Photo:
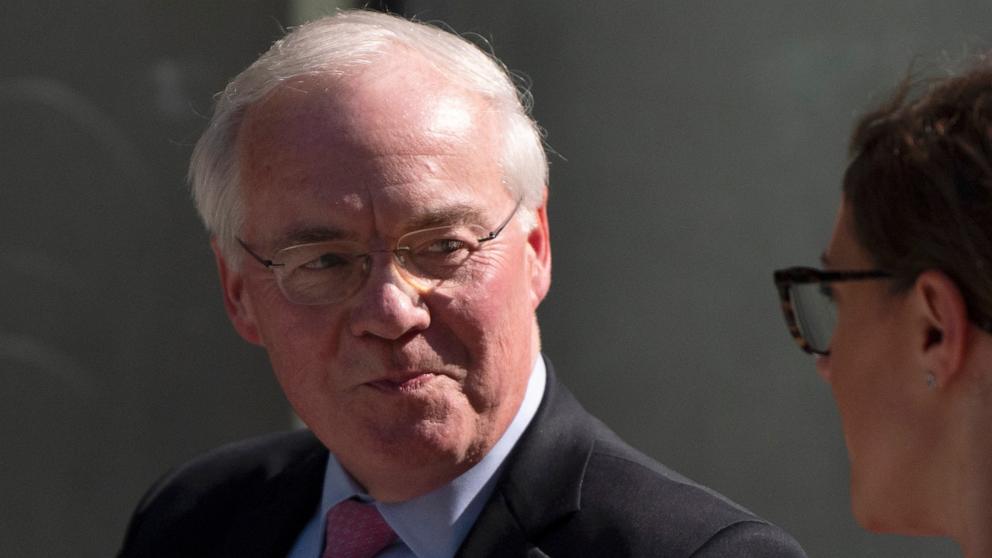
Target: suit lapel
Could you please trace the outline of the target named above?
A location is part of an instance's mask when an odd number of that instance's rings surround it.
[[[503,558],[527,556],[528,552],[533,546],[527,539],[524,529],[510,509],[503,494],[497,490],[486,505],[456,556],[460,558],[476,557]]]
[[[286,556],[297,537],[319,504],[324,473],[328,454],[326,448],[314,438],[312,447],[302,454],[302,458],[268,479],[258,479],[263,483],[257,489],[257,497],[246,497],[245,504],[238,509],[231,522],[230,535],[225,544],[225,556]]]
[[[579,510],[581,506],[581,486],[586,466],[594,445],[597,426],[563,385],[558,383],[550,362],[545,359],[548,376],[544,397],[536,415],[507,460],[505,469],[495,491],[457,554],[461,557],[544,557],[537,544],[548,527],[563,517]]]

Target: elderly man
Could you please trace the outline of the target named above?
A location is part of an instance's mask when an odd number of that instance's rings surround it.
[[[633,450],[577,404],[542,357],[535,311],[550,287],[550,254],[546,201],[547,167],[539,133],[502,67],[470,43],[439,29],[372,12],[346,12],[297,28],[230,83],[194,153],[190,173],[198,209],[211,232],[227,313],[242,338],[266,348],[279,383],[308,430],[270,436],[222,448],[169,474],[147,494],[132,519],[121,556],[465,557],[500,556],[803,556],[800,548],[786,533]]]

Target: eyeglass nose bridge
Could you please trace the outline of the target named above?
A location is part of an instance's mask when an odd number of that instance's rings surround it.
[[[410,267],[409,253],[411,251],[409,247],[402,246],[390,249],[369,250],[364,253],[354,256],[361,259],[361,278],[351,290],[347,297],[354,296],[366,286],[372,274],[372,263],[374,254],[391,254],[389,261],[396,264],[396,274],[407,284],[413,287],[419,295],[429,291],[429,284],[424,278],[418,277]]]
[[[391,260],[396,262],[398,267],[409,272],[409,255],[411,248],[404,246],[400,246],[390,249],[387,248],[374,250],[369,250],[364,253],[354,256],[362,260],[362,270],[364,275],[368,275],[371,271],[372,263],[372,255],[377,254],[392,254]]]

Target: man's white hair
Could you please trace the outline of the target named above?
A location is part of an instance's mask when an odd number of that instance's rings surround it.
[[[397,46],[419,53],[447,78],[483,98],[496,111],[501,128],[497,134],[501,143],[500,161],[504,184],[513,197],[522,199],[523,216],[533,227],[534,211],[544,199],[548,175],[548,167],[539,129],[529,115],[531,97],[528,91],[517,89],[504,66],[496,59],[465,39],[436,27],[373,11],[344,11],[297,27],[232,80],[218,97],[211,121],[194,148],[189,169],[189,180],[197,209],[206,227],[216,239],[226,257],[239,261],[236,239],[244,223],[244,202],[239,181],[239,165],[236,139],[247,108],[261,100],[286,81],[310,74],[346,80],[361,69],[394,52]]]

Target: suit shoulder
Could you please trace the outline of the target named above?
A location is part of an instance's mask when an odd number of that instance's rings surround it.
[[[713,512],[719,512],[719,516],[746,518],[754,517],[753,513],[716,491],[692,480],[669,468],[628,445],[610,431],[608,436],[598,439],[587,463],[586,482],[592,482],[593,486],[586,485],[587,490],[599,486],[597,482],[605,482],[604,490],[623,488],[631,491],[632,501],[638,501],[660,493],[678,495],[680,501],[657,501],[639,502],[639,506],[654,507],[672,505],[681,507],[685,502],[691,502]]]
[[[746,557],[763,558],[769,557],[784,558],[805,558],[805,553],[797,541],[781,529],[762,521],[742,521],[733,524],[713,535],[698,549],[692,554],[692,558],[709,558]]]
[[[604,548],[626,549],[617,555],[635,556],[650,555],[650,549],[666,548],[666,556],[742,556],[799,557],[806,556],[796,541],[781,529],[769,523],[716,491],[699,484],[668,468],[634,449],[611,434],[598,440],[587,462],[581,496],[581,510],[577,515],[583,529],[602,538],[595,544]],[[728,548],[734,551],[724,554],[719,553]]]
[[[149,489],[139,503],[130,521],[125,538],[123,555],[145,555],[132,550],[153,542],[168,545],[178,541],[198,539],[201,544],[209,540],[212,535],[225,532],[224,521],[231,516],[231,511],[250,505],[253,499],[258,498],[271,479],[292,469],[295,465],[306,461],[308,455],[317,455],[322,446],[309,431],[295,431],[262,436],[225,445],[196,458],[168,472]]]
[[[282,471],[290,464],[299,460],[303,454],[313,450],[319,443],[309,431],[299,431],[270,434],[227,444],[202,455],[170,471],[157,481],[145,495],[138,507],[138,513],[165,499],[178,503],[189,499],[191,504],[202,499],[205,494],[224,490],[227,485],[237,487],[256,482],[261,482]]]
[[[610,429],[586,410],[557,379],[547,361],[548,383],[540,409],[512,453],[496,493],[467,539],[462,556],[510,555],[509,553],[486,553],[494,545],[514,544],[523,552],[533,548],[551,556],[580,556],[714,558],[728,545],[740,547],[725,556],[750,556],[796,558],[805,556],[797,543],[786,533],[723,496],[667,468],[625,443]]]

